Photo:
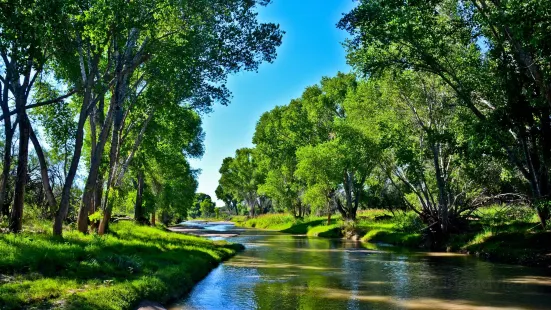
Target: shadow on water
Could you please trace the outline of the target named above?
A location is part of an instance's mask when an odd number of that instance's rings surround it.
[[[459,254],[408,251],[400,248],[386,247],[334,239],[312,238],[253,230],[241,230],[241,235],[229,241],[244,243],[246,250],[217,268],[191,292],[187,298],[170,309],[392,309],[551,309],[551,276],[547,270],[508,265],[494,264]]]

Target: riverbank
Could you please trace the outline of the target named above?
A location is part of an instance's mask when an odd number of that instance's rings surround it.
[[[222,261],[234,255],[243,246],[220,242],[214,242],[201,238],[168,231],[155,227],[139,226],[131,222],[122,222],[110,225],[111,233],[104,236],[84,235],[76,231],[65,231],[63,239],[54,237],[49,232],[50,226],[35,227],[20,234],[0,234],[0,309],[42,308],[87,309],[133,309],[143,300],[149,300],[165,303],[173,300],[190,291],[192,287]]]
[[[523,207],[492,207],[482,209],[472,216],[461,234],[452,234],[445,242],[444,251],[475,255],[486,260],[505,263],[540,267],[551,268],[551,231],[542,231],[531,209]],[[280,214],[269,214],[250,219],[238,216],[232,220],[239,226],[275,230],[286,233],[333,238],[342,238],[346,234],[350,237],[359,239],[363,242],[391,244],[416,249],[427,249],[428,245],[422,233],[424,226],[413,212],[392,214],[383,210],[367,210],[359,212],[357,221],[353,224],[346,224],[336,215],[329,224],[326,217],[313,217],[302,219],[295,219],[292,215]]]

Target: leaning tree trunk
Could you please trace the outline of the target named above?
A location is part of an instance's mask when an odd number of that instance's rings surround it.
[[[112,109],[110,108],[103,126],[95,148],[92,155],[89,173],[87,179],[81,204],[78,215],[77,224],[78,230],[85,233],[88,229],[88,220],[89,210],[92,209],[92,205],[94,204],[96,209],[101,206],[101,197],[103,193],[103,177],[101,173],[101,162],[108,137],[112,124]]]
[[[53,215],[56,209],[57,205],[50,183],[48,172],[48,168],[42,148],[40,144],[34,131],[31,125],[30,130],[30,138],[32,142],[39,161],[40,166],[41,176],[43,187],[47,202],[50,209],[50,216]]]
[[[122,106],[122,102],[123,96],[120,97],[120,99],[115,107],[114,116],[114,123],[113,125],[110,154],[109,170],[107,183],[104,201],[104,212],[103,217],[99,225],[98,234],[102,235],[107,232],[107,227],[111,217],[112,209],[113,205],[109,201],[109,196],[110,190],[115,180],[116,176],[116,166],[117,162],[120,139],[120,131],[122,127],[123,111]]]
[[[84,97],[79,116],[75,140],[75,148],[62,192],[61,203],[54,220],[53,234],[61,236],[63,223],[68,213],[70,203],[71,191],[78,167],[81,155],[84,135],[84,127],[86,119],[88,115],[88,110],[91,99],[91,92],[89,86],[85,91]]]
[[[30,123],[25,110],[25,100],[19,99],[17,106],[19,111],[17,112],[19,123],[19,150],[17,168],[17,172],[15,184],[14,202],[10,218],[10,230],[13,232],[20,232],[22,228],[22,217],[23,213],[25,189],[27,180],[28,150],[28,146],[30,131]]]

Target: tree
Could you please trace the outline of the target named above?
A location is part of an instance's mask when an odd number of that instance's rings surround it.
[[[350,74],[339,73],[335,78],[322,78],[321,85],[307,88],[302,97],[309,121],[313,126],[316,144],[297,149],[298,168],[295,174],[308,183],[305,194],[305,201],[309,203],[314,207],[324,207],[333,202],[345,220],[355,220],[361,197],[364,191],[365,183],[375,166],[378,156],[378,147],[375,141],[368,136],[361,133],[350,121],[345,105],[346,100],[355,90],[357,86],[356,76]]]
[[[212,217],[215,213],[215,209],[216,205],[211,199],[210,196],[200,202],[200,205],[201,215],[206,218]]]
[[[220,185],[218,185],[215,191],[217,198],[223,201],[229,212],[233,212],[235,215],[239,215],[238,202],[237,200],[232,193],[225,190],[223,189],[225,188]]]
[[[393,122],[397,130],[389,131],[387,135],[393,138],[388,153],[395,166],[391,168],[387,164],[385,169],[391,169],[393,175],[408,188],[406,192],[416,196],[416,207],[412,207],[435,234],[436,241],[452,229],[458,232],[462,214],[473,210],[472,200],[481,192],[472,191],[471,182],[466,182],[461,163],[463,159],[460,155],[460,144],[457,137],[465,133],[462,127],[464,113],[460,112],[462,107],[457,105],[457,98],[452,90],[438,78],[412,72],[405,72],[401,75],[382,79],[378,83],[383,90],[382,99],[396,114]]]
[[[257,204],[258,194],[258,187],[263,182],[264,176],[258,168],[258,163],[253,149],[247,148],[237,149],[235,157],[229,157],[225,158],[219,171],[221,175],[219,183],[224,189],[226,191],[230,193],[240,201],[242,201],[249,207],[249,215],[255,217],[255,208]]]
[[[484,135],[491,137],[498,149],[508,158],[529,184],[533,201],[544,228],[550,215],[548,199],[551,192],[550,171],[551,145],[548,140],[551,135],[550,117],[549,70],[551,53],[542,43],[549,40],[549,32],[543,30],[534,15],[545,14],[546,1],[514,1],[498,2],[446,0],[418,2],[399,2],[388,0],[364,0],[340,21],[339,27],[350,32],[353,38],[347,42],[349,62],[366,75],[375,76],[384,71],[399,71],[410,69],[436,75],[453,90],[463,106],[477,118]]]
[[[293,100],[289,105],[275,108],[263,114],[257,124],[253,140],[256,145],[256,152],[260,160],[259,165],[266,175],[264,183],[259,186],[259,192],[272,198],[277,208],[289,211],[296,217],[302,217],[305,213],[305,205],[300,199],[305,185],[295,174],[297,162],[296,151],[301,146],[307,145],[313,135],[312,126],[300,100]]]
[[[0,94],[4,125],[5,147],[4,152],[2,177],[0,181],[0,202],[4,203],[9,170],[11,166],[11,148],[15,127],[19,126],[19,139],[17,165],[17,174],[15,179],[14,198],[10,219],[10,230],[17,233],[21,230],[25,191],[27,175],[29,148],[29,140],[32,128],[26,111],[33,106],[38,106],[58,102],[70,95],[65,96],[29,105],[29,100],[33,98],[35,83],[41,79],[42,74],[52,57],[65,42],[65,36],[68,12],[71,8],[71,1],[24,1],[2,5],[0,16],[0,53],[2,60],[2,72],[0,80],[2,92]],[[9,94],[13,97],[14,107],[11,111]],[[11,115],[16,115],[15,123],[11,123]]]

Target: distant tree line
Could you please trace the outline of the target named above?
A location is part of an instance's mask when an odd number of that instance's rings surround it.
[[[358,208],[408,209],[415,212],[436,237],[463,229],[466,218],[479,206],[502,201],[530,204],[537,214],[542,227],[546,227],[550,218],[551,168],[551,33],[551,13],[548,1],[467,1],[451,0],[417,1],[363,0],[339,22],[338,27],[349,32],[351,36],[346,42],[349,63],[355,72],[322,79],[320,84],[308,87],[300,97],[263,114],[257,124],[253,140],[254,148],[237,150],[234,157],[225,159],[221,169],[220,185],[228,201],[234,200],[248,205],[252,216],[265,211],[263,206],[270,205],[269,211],[287,211],[299,218],[307,214],[340,213],[344,219],[355,220]]]

